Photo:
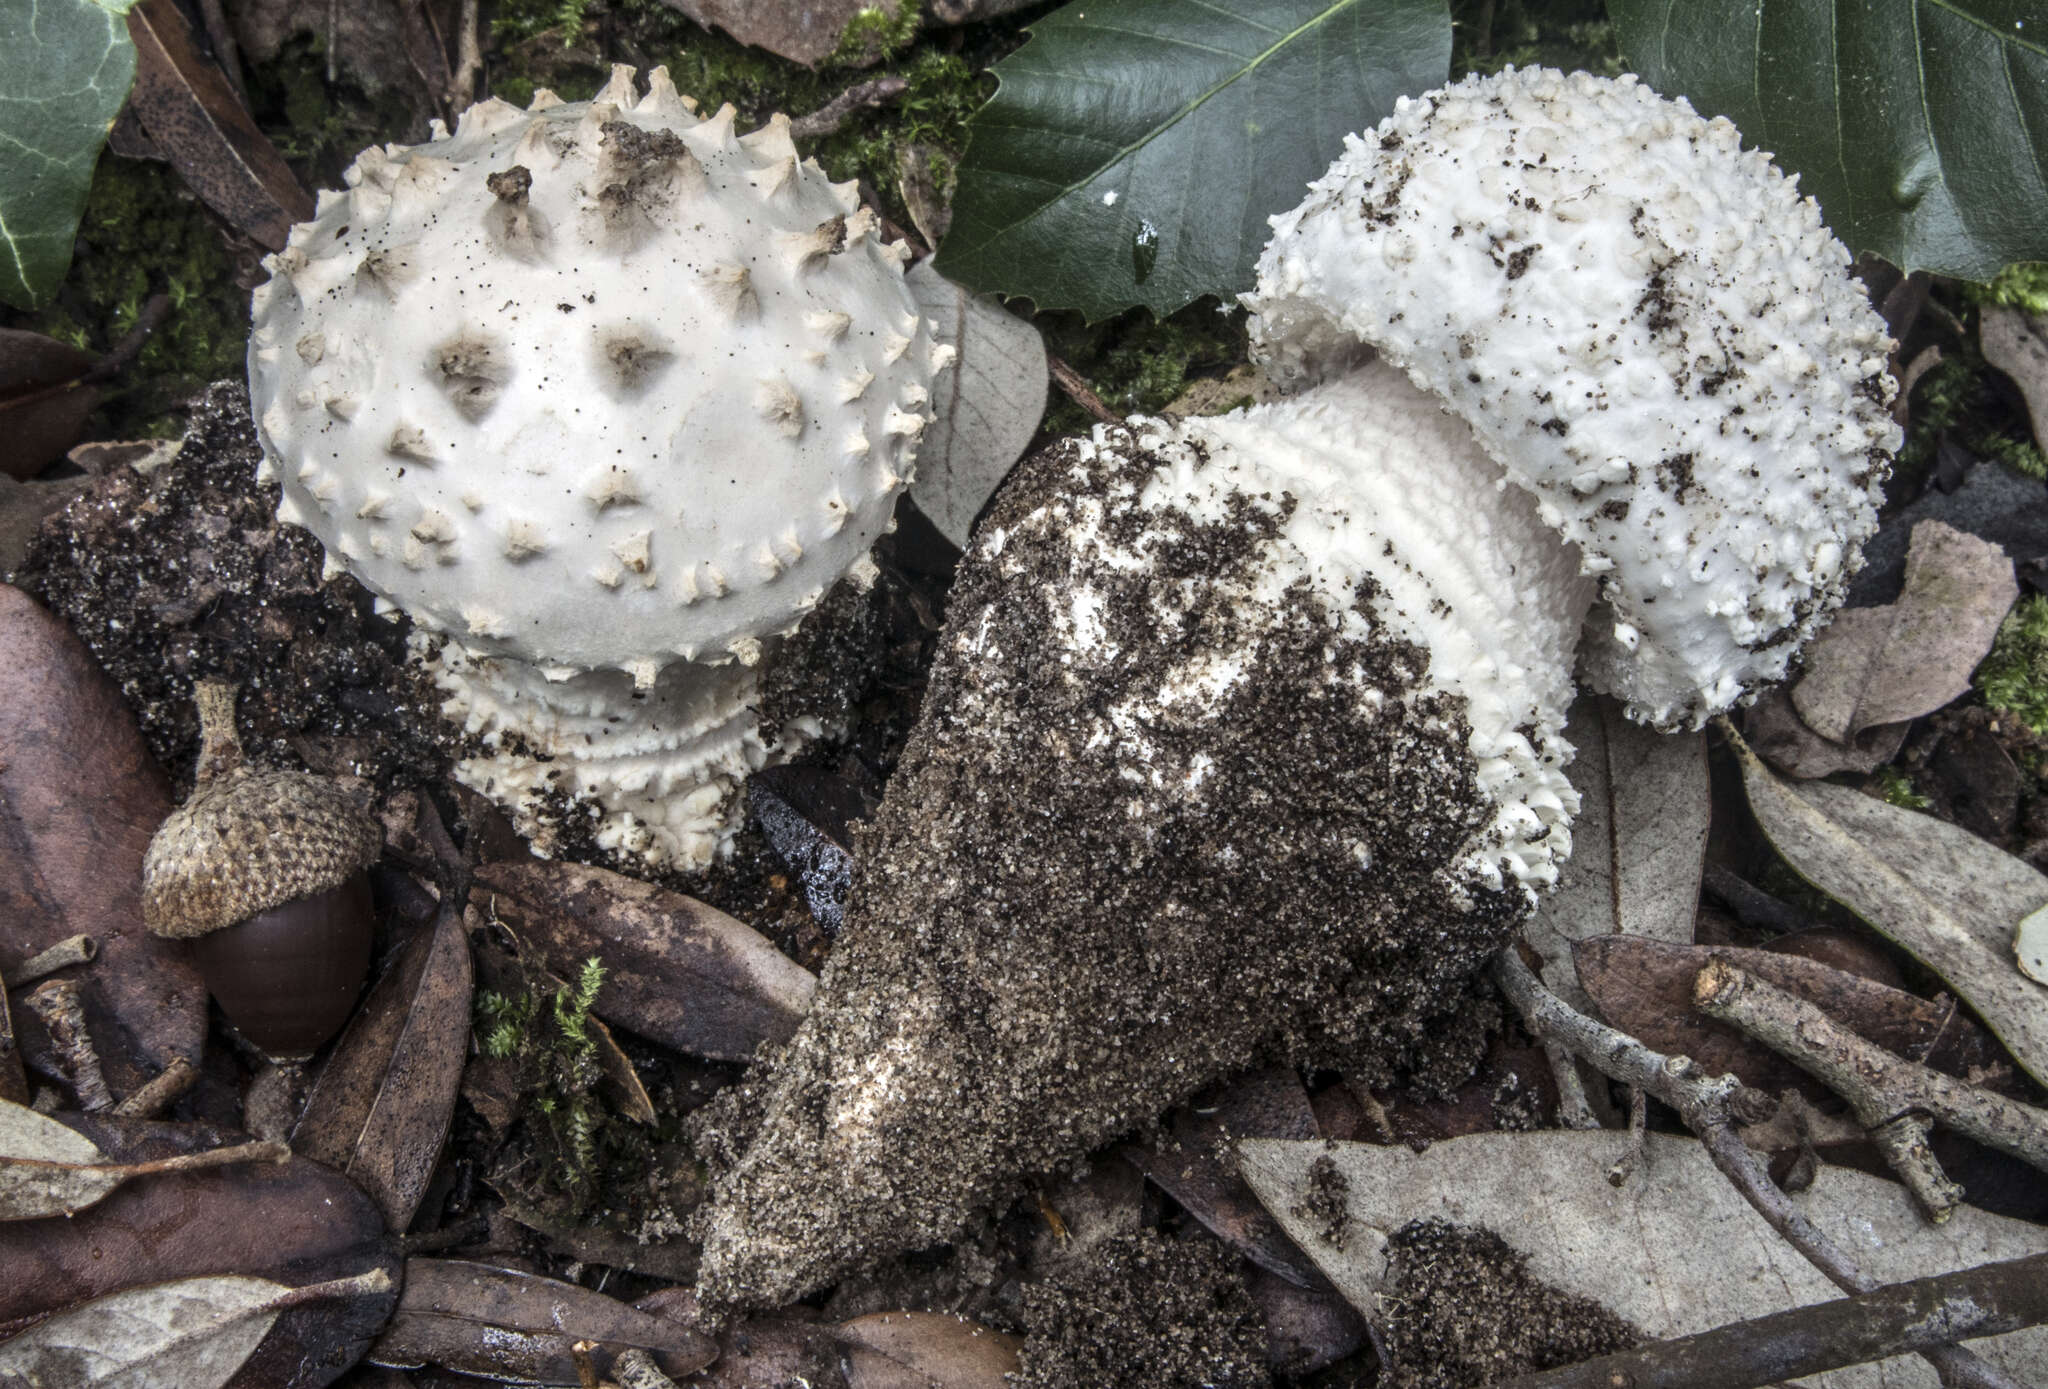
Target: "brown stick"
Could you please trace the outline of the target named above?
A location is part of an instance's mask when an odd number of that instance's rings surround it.
[[[1701,1010],[1736,1027],[1801,1066],[1848,1100],[1859,1122],[1874,1133],[1909,1114],[1924,1113],[1939,1123],[2048,1172],[2048,1112],[2010,1099],[1896,1055],[1840,1025],[1815,1005],[1745,972],[1724,960],[1713,960],[1696,976],[1694,1002]]]
[[[198,1069],[186,1058],[179,1056],[174,1058],[157,1076],[116,1105],[112,1113],[119,1118],[142,1119],[155,1118],[195,1085],[199,1077]]]
[[[474,98],[476,81],[483,67],[480,33],[480,0],[462,0],[457,35],[457,56],[446,98],[451,108],[458,112],[470,105]],[[572,42],[575,36],[566,36]]]
[[[1745,1088],[1733,1075],[1704,1078],[1690,1058],[1660,1054],[1633,1037],[1584,1016],[1548,991],[1510,946],[1494,958],[1493,977],[1536,1038],[1562,1045],[1613,1079],[1638,1086],[1676,1110],[1717,1168],[1772,1227],[1839,1288],[1856,1295],[1880,1286],[1773,1183],[1762,1159],[1743,1144],[1734,1125],[1761,1120],[1769,1099]],[[1950,1389],[2020,1389],[2010,1377],[1973,1354],[1953,1345],[1920,1351]]]
[[[1054,381],[1070,399],[1102,423],[1114,425],[1121,424],[1122,420],[1096,395],[1081,376],[1060,357],[1048,350],[1046,358],[1049,371]]]
[[[1811,1305],[1511,1380],[1503,1389],[1711,1389],[1748,1389],[1932,1348],[1948,1342],[2005,1333],[2048,1322],[2048,1255],[2039,1255],[1886,1286],[1853,1297]]]
[[[79,934],[64,939],[39,952],[10,973],[11,986],[25,986],[71,966],[93,962],[98,952],[97,942],[89,935]]]
[[[895,101],[908,89],[908,80],[898,76],[885,76],[852,85],[814,111],[791,121],[791,136],[796,139],[816,139],[836,133],[850,116],[857,111]]]
[[[107,1109],[114,1103],[85,1020],[79,984],[69,979],[49,979],[28,994],[25,1001],[43,1023],[62,1062],[80,1107],[89,1112]]]

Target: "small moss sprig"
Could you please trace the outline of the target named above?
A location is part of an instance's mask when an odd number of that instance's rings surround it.
[[[556,981],[550,990],[550,976],[531,977],[530,987],[518,993],[484,992],[476,1000],[476,1027],[479,1049],[486,1057],[513,1062],[518,1067],[525,1114],[531,1120],[540,1164],[537,1185],[583,1206],[593,1196],[601,1150],[614,1117],[597,1090],[603,1075],[590,1013],[604,984],[605,969],[596,957],[585,959],[573,984]]]

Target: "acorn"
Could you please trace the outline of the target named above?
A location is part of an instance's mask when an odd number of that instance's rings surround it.
[[[235,686],[207,680],[195,689],[202,742],[194,792],[161,826],[151,842],[144,864],[143,917],[150,930],[161,936],[192,940],[202,975],[223,1012],[249,1042],[280,1062],[307,1057],[347,1022],[369,970],[374,918],[366,872],[382,850],[381,826],[338,781],[323,776],[247,765],[235,728]]]

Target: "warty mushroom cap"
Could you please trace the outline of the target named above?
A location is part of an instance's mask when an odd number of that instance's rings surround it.
[[[1356,137],[1299,206],[1278,218],[1247,303],[1255,351],[1283,381],[1341,374],[1370,347],[1463,418],[1511,481],[1537,495],[1543,516],[1581,550],[1601,592],[1581,658],[1587,682],[1626,701],[1632,716],[1661,727],[1694,726],[1785,671],[1789,658],[1842,599],[1901,434],[1891,417],[1886,333],[1811,199],[1721,117],[1709,121],[1629,78],[1511,68],[1402,102],[1373,133]]]
[[[935,369],[947,362],[902,280],[903,247],[883,244],[850,184],[833,185],[794,149],[785,117],[736,137],[732,107],[701,118],[658,68],[644,97],[623,65],[591,103],[564,104],[543,91],[528,111],[486,100],[423,146],[368,149],[269,264],[274,278],[255,292],[251,396],[268,460],[285,491],[280,516],[313,529],[336,560],[430,631],[448,631],[473,654],[512,657],[561,675],[599,667],[627,671],[643,685],[675,660],[751,660],[760,643],[790,628],[870,549],[911,473]]]

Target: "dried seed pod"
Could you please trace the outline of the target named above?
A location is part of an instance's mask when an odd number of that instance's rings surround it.
[[[314,1050],[346,1021],[368,970],[373,918],[364,871],[382,851],[379,824],[339,783],[327,777],[246,765],[234,728],[234,688],[224,683],[203,682],[196,691],[203,741],[195,791],[160,827],[144,860],[144,922],[158,935],[195,940],[196,958],[215,1000],[251,1043],[278,1057],[304,1056]]]

